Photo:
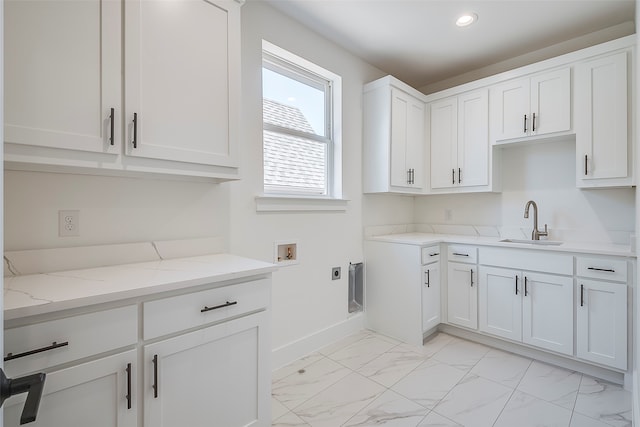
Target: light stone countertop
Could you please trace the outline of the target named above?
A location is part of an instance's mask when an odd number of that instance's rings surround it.
[[[625,257],[632,258],[636,258],[636,252],[631,252],[630,245],[623,245],[603,243],[569,242],[564,242],[560,245],[555,246],[551,245],[541,245],[525,243],[521,243],[499,242],[504,238],[500,237],[489,237],[460,235],[438,234],[415,232],[392,234],[368,237],[366,240],[387,242],[422,246],[441,243],[469,244],[483,246],[537,250],[549,252],[564,252]]]
[[[260,261],[227,254],[216,254],[174,259],[143,262],[39,274],[31,274],[4,278],[4,319],[8,320],[69,309],[110,302],[203,285],[218,283],[222,285],[226,281],[271,273],[277,269],[276,265]]]

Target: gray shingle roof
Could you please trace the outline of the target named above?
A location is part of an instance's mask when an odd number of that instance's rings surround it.
[[[296,190],[308,193],[324,194],[326,178],[326,144],[314,140],[272,131],[263,130],[264,156],[264,181],[265,189],[277,190]],[[263,99],[263,121],[267,123],[304,132],[315,133],[304,115],[298,108],[267,99]]]

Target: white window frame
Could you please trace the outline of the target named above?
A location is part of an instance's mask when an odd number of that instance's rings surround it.
[[[298,191],[266,192],[264,184],[264,169],[263,173],[263,189],[264,193],[256,198],[258,211],[302,211],[307,210],[320,211],[335,210],[342,211],[346,209],[346,200],[342,198],[342,84],[340,76],[267,41],[262,40],[263,56],[262,66],[309,85],[317,87],[327,81],[327,88],[325,102],[325,131],[326,137],[300,132],[270,124],[263,124],[263,130],[270,130],[285,134],[323,142],[327,144],[327,165],[326,169],[325,194],[320,195]]]

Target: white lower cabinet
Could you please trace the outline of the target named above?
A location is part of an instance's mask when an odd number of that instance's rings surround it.
[[[144,346],[144,373],[145,427],[166,427],[181,426],[202,427],[216,425],[228,427],[253,426],[265,426],[270,424],[269,401],[260,397],[265,393],[269,394],[269,378],[262,374],[269,371],[269,347],[267,338],[267,314],[262,312]]]
[[[271,384],[270,357],[269,309],[271,280],[269,276],[260,275],[222,286],[201,287],[197,290],[161,297],[154,295],[129,300],[126,306],[74,315],[54,314],[53,319],[7,328],[5,332],[5,368],[9,379],[44,371],[46,375],[40,408],[33,426],[52,427],[151,427],[268,426],[271,422],[270,390]],[[8,399],[4,405],[4,426],[18,426],[26,397],[24,393]]]
[[[577,310],[577,345],[576,354],[579,358],[625,370],[627,369],[627,284],[604,283],[592,280],[579,280],[576,294]]]
[[[366,280],[365,303],[365,324],[367,328],[413,345],[422,346],[424,333],[441,323],[440,276],[440,245],[422,247],[418,246],[377,241],[365,241],[365,274]]]
[[[483,332],[565,354],[573,355],[573,278],[501,268],[480,266],[480,294],[479,303],[480,321],[479,329]]]
[[[481,266],[480,271],[479,314],[479,330],[487,333],[516,341],[522,341],[522,302],[521,275],[519,271]]]
[[[523,342],[538,347],[569,355],[573,355],[573,278],[537,273],[523,272],[524,287],[523,298]]]
[[[138,409],[139,401],[135,393],[136,387],[136,351],[132,350],[48,373],[45,382],[44,390],[36,420],[30,426],[55,427],[136,427],[138,420]],[[22,394],[9,399],[4,406],[4,427],[20,426],[20,417],[27,394]]]
[[[448,322],[460,326],[472,329],[477,329],[478,323],[477,309],[478,305],[477,300],[478,296],[477,279],[477,269],[475,264],[466,264],[454,262],[448,262],[447,303]]]
[[[435,262],[422,267],[422,277],[423,281],[422,290],[422,330],[425,332],[437,326],[441,321],[441,312],[440,307],[441,301],[440,288],[441,290],[440,279],[440,262]]]

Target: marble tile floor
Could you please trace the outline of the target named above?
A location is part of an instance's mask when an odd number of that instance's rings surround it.
[[[364,330],[318,351],[274,372],[272,382],[272,426],[285,427],[297,426],[328,427],[352,426],[435,427],[631,427],[631,393],[617,386],[577,373],[441,333],[427,341],[423,347],[414,347],[370,331]]]

